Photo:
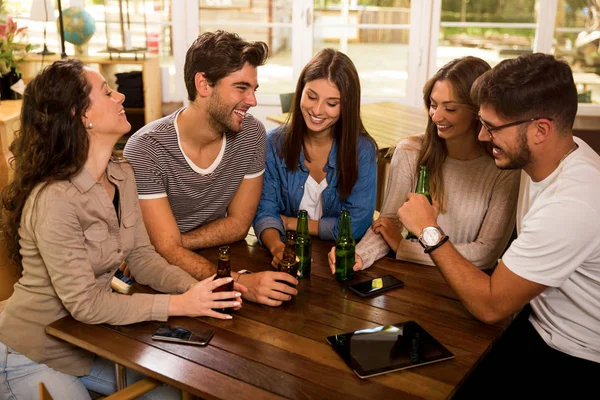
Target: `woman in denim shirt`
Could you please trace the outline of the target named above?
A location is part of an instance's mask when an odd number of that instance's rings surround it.
[[[266,164],[262,194],[254,224],[254,229],[259,241],[269,249],[274,258],[273,265],[279,263],[284,249],[283,238],[286,229],[296,229],[298,212],[303,208],[309,212],[309,233],[325,240],[334,240],[338,233],[338,217],[342,209],[349,209],[352,220],[352,232],[355,239],[360,239],[372,222],[376,196],[376,144],[366,131],[360,118],[360,82],[355,66],[346,55],[333,49],[323,49],[304,68],[299,77],[287,125],[268,132]]]

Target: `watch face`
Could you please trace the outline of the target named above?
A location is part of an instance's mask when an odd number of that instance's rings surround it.
[[[441,232],[437,229],[433,227],[428,227],[423,230],[422,234],[423,242],[428,246],[433,246],[437,244],[441,239]]]

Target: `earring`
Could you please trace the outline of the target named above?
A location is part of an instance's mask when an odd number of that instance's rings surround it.
[[[92,129],[93,128],[93,124],[90,122],[87,127],[88,129]]]

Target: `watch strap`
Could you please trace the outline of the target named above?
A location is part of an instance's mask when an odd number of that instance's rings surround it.
[[[441,246],[449,240],[449,236],[447,235],[442,239],[437,244],[433,246],[429,246],[424,249],[424,253],[427,254],[431,253],[433,251]]]

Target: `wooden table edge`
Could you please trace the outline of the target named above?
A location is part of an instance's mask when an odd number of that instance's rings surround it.
[[[65,341],[77,347],[88,351],[101,357],[142,373],[147,376],[158,380],[176,388],[203,398],[212,398],[217,399],[222,398],[210,392],[204,392],[197,389],[192,386],[129,361],[116,355],[117,353],[98,347],[75,336],[62,331],[56,327],[62,325],[65,319],[72,318],[68,316],[60,319],[47,326],[45,330],[47,334]],[[250,384],[198,364],[185,360],[201,373],[207,374],[208,376],[213,375],[217,378],[225,381],[217,382],[215,378],[215,386],[222,386],[226,385],[235,386],[243,386],[236,390],[244,391],[245,394],[251,398],[272,399],[282,399],[283,397]],[[180,361],[183,359],[166,351],[156,348],[155,350],[164,353],[165,358],[173,357]],[[83,324],[88,329],[111,329],[102,325],[95,325]],[[146,346],[146,343],[138,342],[142,345]],[[112,330],[110,331],[119,334],[118,332]]]

